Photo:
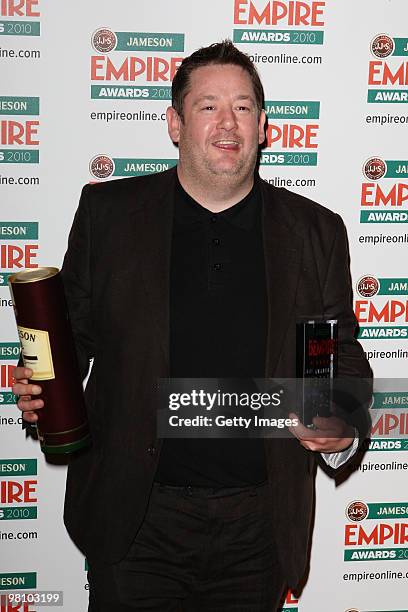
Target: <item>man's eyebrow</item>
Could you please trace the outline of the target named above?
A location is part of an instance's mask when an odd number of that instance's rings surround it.
[[[209,94],[206,94],[201,96],[195,100],[193,105],[195,106],[198,105],[204,101],[213,101],[217,99],[217,96]]]
[[[196,99],[194,103],[193,102],[193,106],[196,106],[206,101],[213,101],[218,99],[218,96],[210,94],[205,94]],[[254,104],[256,104],[255,97],[249,94],[241,94],[239,95],[234,97],[234,101],[244,101],[248,100],[252,102]]]

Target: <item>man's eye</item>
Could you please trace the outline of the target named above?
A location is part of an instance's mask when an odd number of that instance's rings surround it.
[[[241,111],[248,111],[250,110],[249,107],[245,106],[238,106],[238,110]]]
[[[215,107],[211,105],[207,105],[201,110],[214,110]]]

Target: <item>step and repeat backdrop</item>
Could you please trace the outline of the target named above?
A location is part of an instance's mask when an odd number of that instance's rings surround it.
[[[408,352],[408,46],[408,5],[406,0],[315,1],[217,0],[88,1],[80,3],[57,0],[0,0],[0,317],[0,612],[35,612],[43,609],[44,598],[32,603],[19,602],[16,594],[28,591],[63,591],[63,609],[70,612],[86,610],[88,591],[85,559],[68,538],[62,520],[66,466],[44,458],[36,441],[26,438],[10,387],[19,347],[7,281],[10,273],[43,265],[60,266],[82,184],[156,172],[177,164],[177,150],[166,135],[165,108],[169,105],[172,79],[183,58],[199,47],[228,37],[253,59],[263,79],[268,119],[267,144],[261,156],[260,174],[269,182],[310,197],[342,215],[349,232],[355,311],[360,324],[359,336],[376,376],[386,380],[373,396],[373,432],[381,435],[372,440],[362,461],[345,482],[336,484],[320,472],[317,481],[317,503],[309,579],[299,600],[289,592],[283,609],[289,612],[399,612],[408,610],[408,441],[408,395],[396,379],[405,377]],[[15,593],[13,603],[7,603],[7,592]],[[112,398],[115,402],[115,383],[112,379]]]

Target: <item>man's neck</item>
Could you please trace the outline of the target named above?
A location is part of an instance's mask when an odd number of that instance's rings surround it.
[[[185,174],[180,166],[177,167],[178,178],[183,189],[197,202],[202,206],[212,212],[218,213],[231,207],[246,197],[253,187],[254,181],[253,174],[239,184],[234,183],[234,177],[221,177],[221,180],[213,180],[207,185],[199,184]]]

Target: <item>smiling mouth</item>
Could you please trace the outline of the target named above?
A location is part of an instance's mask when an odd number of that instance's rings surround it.
[[[223,140],[219,140],[212,143],[212,144],[218,148],[220,148],[226,150],[236,150],[240,147],[240,143],[236,140],[224,139]]]

